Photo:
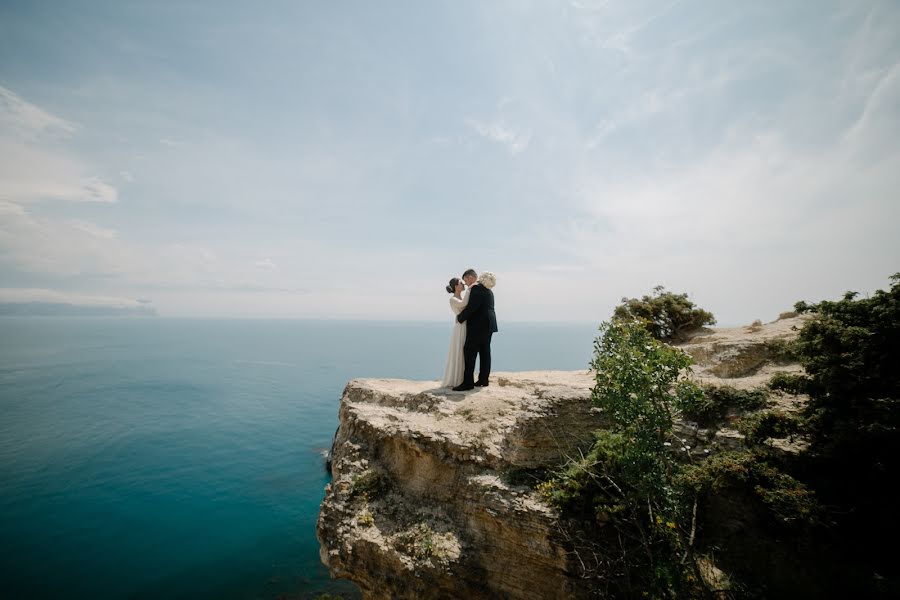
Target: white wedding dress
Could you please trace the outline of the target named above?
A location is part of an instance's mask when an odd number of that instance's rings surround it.
[[[469,290],[463,292],[461,300],[452,295],[449,300],[453,318],[453,322],[448,355],[441,387],[454,387],[462,384],[464,373],[464,361],[463,348],[466,337],[466,325],[456,321],[456,317],[466,306],[468,302]]]

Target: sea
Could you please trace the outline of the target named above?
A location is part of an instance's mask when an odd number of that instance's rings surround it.
[[[326,594],[358,599],[358,592],[350,582],[332,581],[320,560],[314,525],[329,477],[323,462],[337,426],[341,391],[351,378],[441,379],[452,323],[84,317],[1,317],[0,322],[0,599],[159,599],[188,598],[301,600]],[[588,369],[597,323],[549,324],[504,323],[492,342],[494,371]]]

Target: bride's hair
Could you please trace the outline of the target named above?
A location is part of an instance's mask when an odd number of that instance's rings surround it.
[[[454,293],[456,285],[460,282],[460,279],[455,277],[451,279],[450,278],[449,285],[445,288],[448,293]]]

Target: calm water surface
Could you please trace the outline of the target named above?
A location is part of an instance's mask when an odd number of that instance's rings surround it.
[[[85,318],[0,318],[0,598],[312,598],[325,592],[357,597],[352,585],[331,581],[319,560],[314,524],[327,479],[322,458],[337,425],[337,410],[342,388],[353,377],[441,378],[451,324],[405,323]],[[493,343],[494,370],[586,369],[596,325],[543,325],[505,324]]]

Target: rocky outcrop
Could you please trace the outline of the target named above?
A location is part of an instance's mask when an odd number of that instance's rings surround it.
[[[801,373],[802,369],[789,346],[796,338],[800,329],[811,316],[785,312],[778,320],[765,324],[758,321],[745,327],[702,329],[692,334],[678,347],[692,357],[691,378],[701,384],[747,390],[764,387],[775,373]],[[744,448],[744,437],[733,425],[741,415],[740,411],[732,410],[724,421],[713,426],[704,428],[690,421],[675,421],[675,431],[690,447],[694,457],[721,450],[738,450]],[[788,413],[794,413],[800,410],[807,400],[806,396],[769,391],[769,407]],[[787,452],[795,452],[805,447],[805,441],[798,439],[786,440],[774,439],[767,443],[774,448]]]
[[[699,378],[718,385],[729,385],[740,388],[757,387],[767,381],[777,371],[801,371],[800,367],[789,348],[789,343],[797,337],[797,332],[810,317],[806,315],[799,316],[788,312],[784,317],[768,324],[757,322],[745,327],[705,329],[695,332],[679,347],[694,359],[694,374]]]
[[[491,386],[462,394],[441,388],[434,382],[375,379],[351,381],[344,390],[332,458],[332,479],[321,507],[317,528],[322,560],[336,577],[354,580],[366,598],[512,598],[531,599],[576,598],[585,593],[578,567],[556,523],[556,516],[533,489],[534,478],[590,446],[593,431],[603,426],[603,417],[589,402],[595,377],[588,371],[560,372],[495,373]],[[738,388],[760,384],[757,380],[775,370],[797,369],[785,358],[782,345],[768,341],[796,336],[788,321],[763,326],[704,332],[682,347],[696,359],[695,376],[706,382],[725,381]],[[679,431],[698,454],[741,443],[741,436],[731,428],[699,429],[695,423],[678,423]]]
[[[557,535],[552,511],[538,499],[530,486],[521,484],[533,469],[561,463],[566,455],[590,444],[592,431],[603,424],[601,417],[591,408],[590,393],[593,379],[588,372],[496,373],[492,386],[463,394],[436,388],[436,383],[389,380],[353,380],[346,386],[340,408],[340,426],[334,448],[332,483],[327,489],[318,524],[322,559],[336,577],[346,577],[357,583],[367,598],[570,598],[576,596],[567,555]]]

